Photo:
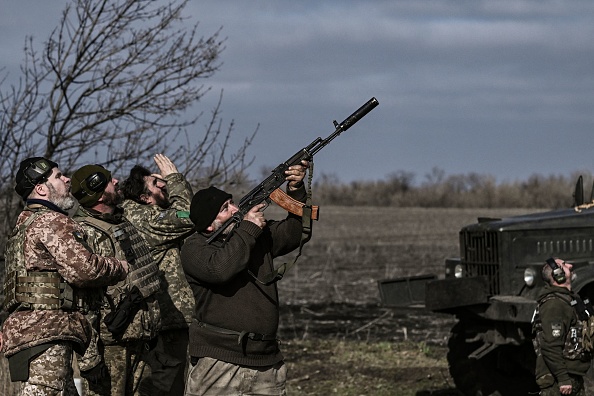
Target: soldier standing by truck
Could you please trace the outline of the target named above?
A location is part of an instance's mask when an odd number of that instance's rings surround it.
[[[537,355],[536,362],[536,381],[541,390],[540,395],[550,396],[555,395],[585,395],[584,382],[583,378],[590,367],[592,356],[591,351],[586,349],[583,344],[584,331],[587,327],[589,316],[593,313],[590,303],[585,304],[577,293],[572,291],[572,265],[559,258],[549,258],[542,269],[542,277],[546,284],[538,299],[538,304],[534,314],[533,325],[534,347]]]
[[[70,192],[70,179],[62,174],[56,163],[41,157],[33,157],[22,161],[16,176],[16,192],[27,202],[6,245],[6,274],[4,288],[6,294],[4,307],[10,314],[3,326],[3,351],[8,360],[12,381],[23,381],[21,395],[66,395],[77,394],[74,383],[72,365],[73,351],[83,355],[90,341],[91,329],[83,313],[93,309],[85,298],[84,290],[114,284],[124,279],[128,272],[127,262],[113,257],[104,257],[91,252],[86,244],[86,234],[79,224],[69,218],[66,211],[76,203]]]
[[[123,200],[123,195],[118,190],[118,180],[112,177],[111,172],[99,165],[85,165],[72,174],[72,192],[80,205],[74,218],[87,232],[89,245],[94,252],[110,257],[127,258],[130,269],[127,279],[100,292],[98,299],[103,302],[101,313],[87,316],[98,335],[86,354],[78,359],[81,375],[85,380],[85,395],[120,396],[136,394],[146,382],[157,388],[157,382],[151,377],[156,355],[165,352],[156,350],[156,337],[160,328],[160,311],[155,295],[160,289],[159,270],[146,242],[130,222],[126,220],[119,205]]]

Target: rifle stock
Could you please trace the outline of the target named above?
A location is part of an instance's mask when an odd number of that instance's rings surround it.
[[[231,218],[224,223],[217,231],[213,232],[207,240],[207,243],[211,243],[219,234],[225,230],[233,223],[237,223],[241,221],[247,212],[257,205],[265,201],[269,203],[271,194],[286,181],[285,171],[291,166],[300,164],[302,160],[311,160],[313,156],[343,132],[347,130],[376,107],[379,103],[375,97],[373,97],[340,123],[334,120],[335,131],[325,139],[318,137],[311,143],[296,153],[286,161],[278,165],[266,179],[253,189],[240,200],[238,205],[239,211]],[[303,205],[299,208],[294,210],[302,212]]]

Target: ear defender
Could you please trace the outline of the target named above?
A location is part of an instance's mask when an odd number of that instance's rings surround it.
[[[565,283],[567,279],[566,278],[565,273],[562,267],[561,267],[556,263],[555,259],[551,257],[546,260],[546,263],[551,267],[552,271],[552,276],[555,281],[559,284],[561,284]]]
[[[110,172],[100,165],[86,165],[73,173],[71,180],[72,189],[71,190],[72,194],[79,202],[84,207],[91,207],[98,201],[112,179]]]
[[[107,177],[102,172],[98,172],[92,174],[85,179],[86,186],[90,191],[94,193],[99,192],[103,192],[105,188],[109,181]]]
[[[28,182],[34,185],[47,181],[48,176],[50,175],[52,170],[53,164],[47,160],[42,158],[30,164],[24,171],[24,175]]]

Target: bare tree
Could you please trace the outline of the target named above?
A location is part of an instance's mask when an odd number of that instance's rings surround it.
[[[2,235],[6,235],[15,220],[15,208],[20,200],[12,190],[14,175],[20,161],[28,156],[45,156],[59,163],[63,171],[70,172],[77,166],[91,162],[102,164],[115,172],[124,172],[137,163],[148,164],[155,152],[166,153],[194,183],[206,184],[214,182],[221,184],[243,176],[246,150],[257,131],[245,137],[239,149],[231,150],[229,144],[235,129],[233,122],[224,127],[220,114],[222,93],[212,112],[196,111],[196,105],[210,89],[203,83],[218,70],[225,40],[220,37],[220,30],[205,38],[198,35],[198,22],[188,29],[182,12],[189,0],[149,1],[127,0],[73,0],[64,10],[58,25],[40,51],[35,50],[32,37],[25,40],[25,55],[19,83],[6,90],[0,90],[0,153],[3,163],[0,174],[5,221]],[[201,130],[196,132],[199,121],[203,119]]]

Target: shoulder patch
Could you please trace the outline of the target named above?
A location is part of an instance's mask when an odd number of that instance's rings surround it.
[[[553,323],[551,323],[551,333],[553,337],[559,337],[561,336],[562,324],[557,322]]]
[[[85,241],[84,237],[81,231],[76,230],[72,232],[72,233],[74,237],[79,243]]]
[[[159,221],[163,220],[166,217],[167,213],[166,211],[161,211],[159,215],[156,220]]]
[[[87,251],[91,252],[92,253],[93,251],[88,244],[82,232],[76,230],[72,232],[73,236],[77,242],[83,245]]]
[[[176,217],[179,218],[189,218],[190,212],[188,211],[177,211],[176,213]]]

